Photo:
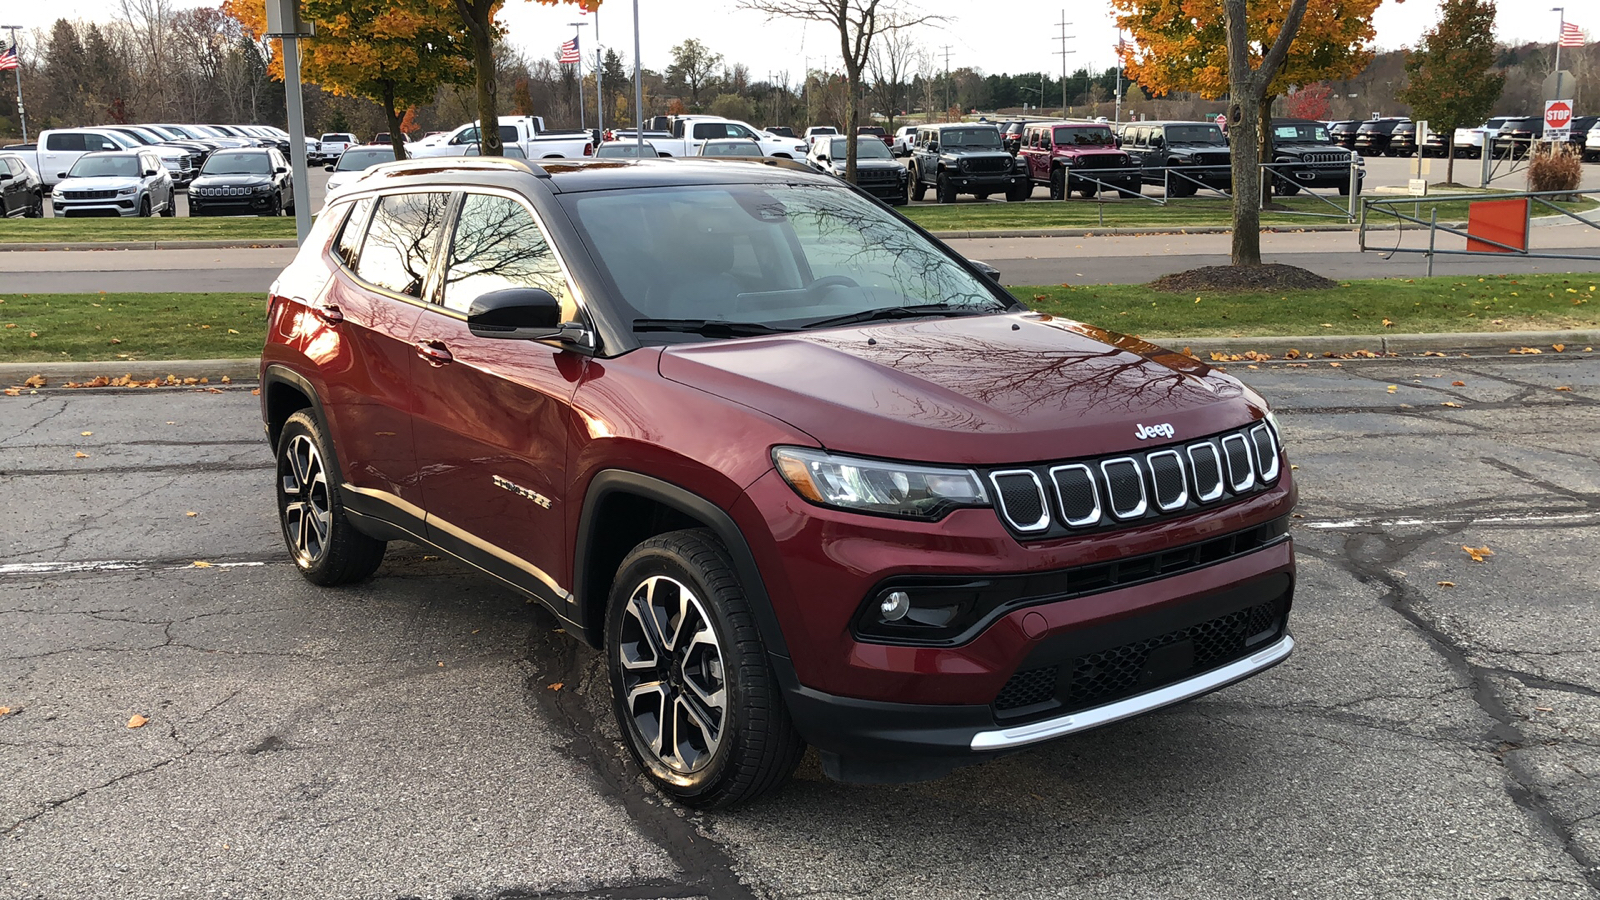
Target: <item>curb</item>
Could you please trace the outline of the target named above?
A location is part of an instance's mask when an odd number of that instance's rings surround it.
[[[1530,347],[1544,350],[1561,343],[1580,353],[1584,347],[1600,344],[1600,330],[1573,330],[1569,331],[1364,335],[1319,335],[1276,337],[1248,337],[1154,338],[1153,342],[1173,349],[1187,348],[1194,354],[1254,352],[1266,356],[1283,356],[1293,349],[1299,352],[1301,359],[1366,351],[1379,354],[1400,354],[1484,352],[1501,353],[1514,348]],[[232,384],[253,383],[259,379],[260,359],[233,359],[96,362],[0,363],[0,385],[17,385],[36,375],[46,378],[52,387],[66,381],[85,382],[101,376],[113,378],[129,375],[133,380],[205,378],[215,381],[226,375]]]
[[[253,240],[236,239],[100,242],[12,243],[0,243],[0,252],[41,251],[151,250],[208,249],[289,249],[299,247],[296,239],[275,239],[265,238]]]

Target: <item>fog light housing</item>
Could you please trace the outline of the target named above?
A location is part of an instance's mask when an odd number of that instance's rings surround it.
[[[885,621],[897,621],[904,618],[911,608],[910,597],[905,591],[892,591],[883,595],[880,605],[880,610],[882,617]]]

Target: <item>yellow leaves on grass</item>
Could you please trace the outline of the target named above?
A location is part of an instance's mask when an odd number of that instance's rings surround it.
[[[1475,562],[1484,563],[1486,558],[1495,554],[1488,545],[1476,548],[1466,545],[1462,545],[1461,549]]]

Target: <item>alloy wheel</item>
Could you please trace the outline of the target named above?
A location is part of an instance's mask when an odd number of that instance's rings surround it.
[[[326,552],[332,529],[332,515],[326,471],[316,445],[308,436],[301,434],[291,438],[279,467],[281,489],[284,495],[282,522],[290,545],[300,566],[309,568],[319,561]]]
[[[723,653],[708,613],[690,586],[667,576],[652,576],[637,585],[624,606],[621,640],[615,643],[621,669],[624,702],[639,744],[676,775],[691,775],[709,766],[721,743],[728,718],[728,700]]]

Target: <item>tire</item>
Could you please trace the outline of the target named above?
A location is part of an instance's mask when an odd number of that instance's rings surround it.
[[[1085,200],[1092,199],[1098,194],[1098,186],[1091,186],[1077,189],[1077,193],[1080,198]]]
[[[33,203],[25,213],[25,218],[44,218],[44,202],[43,193],[35,195]]]
[[[176,217],[176,194],[172,193],[160,214],[161,217]]]
[[[954,186],[947,173],[941,172],[937,175],[936,190],[936,201],[943,204],[955,203],[957,199],[957,194]]]
[[[1065,200],[1067,194],[1065,169],[1058,167],[1051,171],[1049,185],[1049,200]]]
[[[726,807],[748,802],[776,788],[791,775],[805,749],[786,710],[753,616],[727,551],[710,531],[699,529],[668,532],[640,543],[622,560],[611,594],[606,623],[606,657],[618,727],[631,754],[654,784],[681,804],[698,808]],[[667,746],[666,711],[671,710],[671,747]]]
[[[151,216],[152,212],[152,206],[148,194],[141,199],[138,209],[138,216],[142,218]]]
[[[278,217],[282,215],[283,210],[281,194],[274,194],[273,204],[268,211],[258,214],[262,217]]]
[[[1133,188],[1118,188],[1118,194],[1120,198],[1132,198],[1142,196],[1142,184]]]
[[[1019,184],[1016,184],[1007,190],[1006,195],[1007,202],[1025,202],[1031,197],[1033,190],[1033,183],[1030,181]]]
[[[1274,192],[1281,196],[1288,197],[1296,195],[1300,190],[1299,184],[1287,178],[1277,178],[1274,184]]]
[[[280,434],[276,450],[277,500],[280,523],[289,552],[301,574],[312,583],[324,586],[336,586],[365,580],[380,566],[387,545],[356,530],[345,514],[336,473],[330,466],[330,444],[320,424],[307,409],[289,416]]]
[[[1168,182],[1170,189],[1168,194],[1172,197],[1181,198],[1194,196],[1198,188],[1196,184],[1180,178],[1177,180]]]
[[[914,166],[910,173],[910,198],[912,201],[919,202],[923,201],[926,195],[926,185],[921,178],[920,173]]]
[[[990,196],[989,192],[979,192],[974,195],[979,201],[986,201]]]

